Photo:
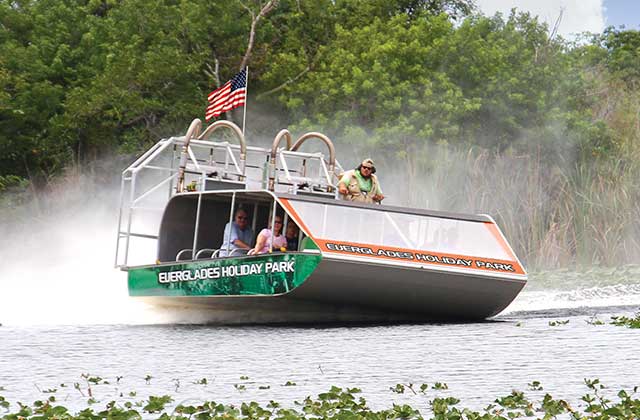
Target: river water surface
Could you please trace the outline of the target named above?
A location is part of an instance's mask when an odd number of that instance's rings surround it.
[[[231,403],[242,401],[293,401],[328,390],[332,385],[361,388],[372,406],[381,408],[393,402],[407,401],[419,408],[435,395],[451,395],[462,399],[464,405],[479,409],[514,389],[527,391],[529,382],[541,381],[544,391],[528,391],[531,398],[547,393],[576,402],[586,391],[583,380],[597,378],[615,391],[640,385],[640,354],[637,350],[640,339],[640,331],[611,325],[611,315],[632,315],[639,306],[583,306],[567,300],[572,309],[522,310],[510,311],[488,322],[455,324],[282,327],[223,327],[174,323],[189,321],[189,313],[173,313],[174,320],[167,319],[167,314],[159,314],[158,324],[136,325],[135,319],[127,323],[99,324],[83,323],[80,311],[76,325],[6,325],[0,328],[0,386],[8,400],[29,402],[48,397],[47,391],[57,389],[57,398],[65,400],[67,406],[82,406],[88,398],[86,382],[81,374],[97,375],[112,383],[93,387],[92,397],[105,402],[134,390],[140,396],[171,394],[177,399],[213,400]],[[429,391],[427,395],[397,394],[389,389],[398,384],[437,383],[447,383],[447,391]],[[535,292],[525,293],[521,300],[536,299]],[[152,316],[154,310],[146,308],[144,316]],[[205,377],[208,385],[198,384]],[[114,313],[122,309],[113,305]],[[292,381],[296,386],[283,386]]]

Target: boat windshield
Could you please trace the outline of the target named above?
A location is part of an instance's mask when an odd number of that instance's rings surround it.
[[[305,222],[311,236],[322,241],[340,241],[354,244],[384,246],[419,251],[472,256],[479,256],[503,260],[512,260],[510,253],[496,236],[492,228],[493,224],[488,222],[455,219],[405,213],[389,212],[375,207],[367,208],[342,206],[338,204],[308,202],[291,200],[290,204]]]

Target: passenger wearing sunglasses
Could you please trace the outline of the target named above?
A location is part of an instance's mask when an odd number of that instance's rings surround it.
[[[221,247],[220,256],[243,255],[247,253],[252,248],[254,233],[249,224],[248,216],[245,210],[241,208],[235,211],[234,221],[226,224],[224,231],[223,240]]]
[[[270,216],[267,228],[262,229],[258,235],[255,247],[248,252],[248,255],[262,254],[271,251],[286,251],[287,240],[286,237],[282,234],[283,226],[282,216],[276,215],[273,224],[273,230]]]
[[[373,161],[368,158],[363,161],[356,169],[347,171],[343,175],[340,180],[338,186],[339,193],[343,195],[344,199],[351,201],[366,203],[380,203],[384,198],[377,178],[375,174],[376,170]]]

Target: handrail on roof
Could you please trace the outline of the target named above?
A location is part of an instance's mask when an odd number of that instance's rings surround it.
[[[283,138],[286,139],[287,145],[286,151],[291,149],[292,137],[290,132],[286,129],[282,129],[275,137],[272,146],[270,156],[270,166],[268,186],[269,190],[273,191],[275,186],[276,162],[277,149]]]
[[[239,127],[231,121],[222,120],[214,122],[203,131],[203,122],[197,118],[192,120],[185,135],[161,140],[155,144],[138,158],[122,174],[120,200],[120,209],[118,219],[118,235],[115,260],[116,266],[127,266],[128,261],[130,237],[141,236],[135,233],[133,213],[148,199],[166,186],[169,200],[176,193],[185,193],[190,175],[199,174],[201,181],[201,190],[214,189],[220,186],[211,182],[211,188],[207,188],[207,181],[229,180],[225,177],[229,158],[235,169],[229,172],[247,187],[248,180],[254,188],[256,181],[260,181],[260,190],[267,181],[272,194],[276,187],[275,183],[278,179],[278,159],[282,162],[282,170],[291,186],[288,191],[295,195],[299,189],[305,193],[309,192],[328,193],[335,191],[332,178],[341,165],[336,160],[334,146],[330,139],[321,133],[313,132],[304,134],[293,144],[291,132],[286,129],[280,130],[274,139],[271,149],[261,147],[247,146],[244,135]],[[320,138],[329,148],[329,164],[322,153],[304,153],[297,150],[310,137]],[[227,141],[217,142],[210,138],[212,134],[223,127],[231,130],[240,144],[231,144]],[[163,178],[154,184],[139,184],[137,174],[146,169],[152,169]],[[222,148],[225,152],[225,171],[223,177],[213,178],[217,171],[212,171],[219,163],[215,158]],[[295,171],[298,176],[291,175],[285,161],[287,157],[302,160],[303,172]],[[319,161],[320,167],[317,176],[306,177],[306,160],[313,160],[313,164]],[[261,163],[252,164],[254,152],[258,158],[270,159],[267,166],[270,170],[266,173],[259,171]],[[125,237],[127,242],[124,246],[124,261],[120,263],[120,243]],[[209,149],[209,160],[199,159],[198,153],[205,149]],[[164,154],[168,151],[172,153],[171,159],[164,159]],[[189,251],[194,255],[198,250],[188,250],[178,257],[182,257]],[[236,189],[234,185],[225,185],[231,189]],[[240,155],[239,165],[237,161],[238,150]],[[174,160],[179,156],[177,166]],[[281,143],[286,140],[286,147]],[[168,171],[167,177],[163,171]]]
[[[179,193],[184,191],[184,185],[185,171],[188,158],[189,144],[192,137],[198,137],[202,126],[202,123],[200,119],[196,118],[192,122],[189,127],[185,136],[185,140],[182,148],[177,181],[177,187],[176,191]]]
[[[321,133],[317,132],[310,132],[301,136],[293,145],[290,149],[292,151],[296,151],[307,139],[312,138],[318,138],[324,142],[327,146],[329,150],[329,169],[328,167],[329,174],[332,174],[337,177],[338,176],[335,172],[335,148],[331,140],[325,135]],[[331,193],[332,189],[330,186],[327,190]]]
[[[228,128],[232,130],[236,136],[239,141],[240,147],[240,167],[242,174],[240,177],[241,182],[245,177],[245,171],[247,152],[247,148],[245,138],[241,129],[234,123],[230,121],[226,120],[219,120],[208,126],[202,134],[198,138],[198,140],[205,140],[207,136],[213,133],[221,128]]]

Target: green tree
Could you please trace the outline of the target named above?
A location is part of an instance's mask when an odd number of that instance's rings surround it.
[[[28,175],[42,179],[50,172],[43,168],[58,169],[68,161],[65,149],[55,136],[56,119],[63,111],[66,92],[78,78],[89,53],[80,48],[83,34],[87,27],[83,7],[78,7],[77,2],[69,0],[57,1],[50,0],[32,1],[25,0],[18,2],[0,1],[0,83],[2,87],[0,98],[0,149],[4,150],[0,158],[0,167],[5,174]]]
[[[640,80],[640,31],[634,30],[617,30],[612,27],[608,27],[604,32],[602,38],[603,44],[607,52],[606,63],[609,69],[621,78],[634,88],[639,88],[638,83]]]
[[[408,0],[398,1],[384,0],[364,1],[356,0],[322,1],[300,0],[285,0],[280,3],[279,10],[273,20],[274,39],[269,56],[258,83],[262,91],[261,98],[277,93],[282,93],[285,87],[292,87],[310,72],[317,70],[320,65],[332,58],[325,56],[329,45],[336,40],[340,32],[355,30],[370,25],[375,21],[385,22],[397,16],[410,21],[427,16],[447,15],[450,20],[462,19],[476,9],[473,0]]]

